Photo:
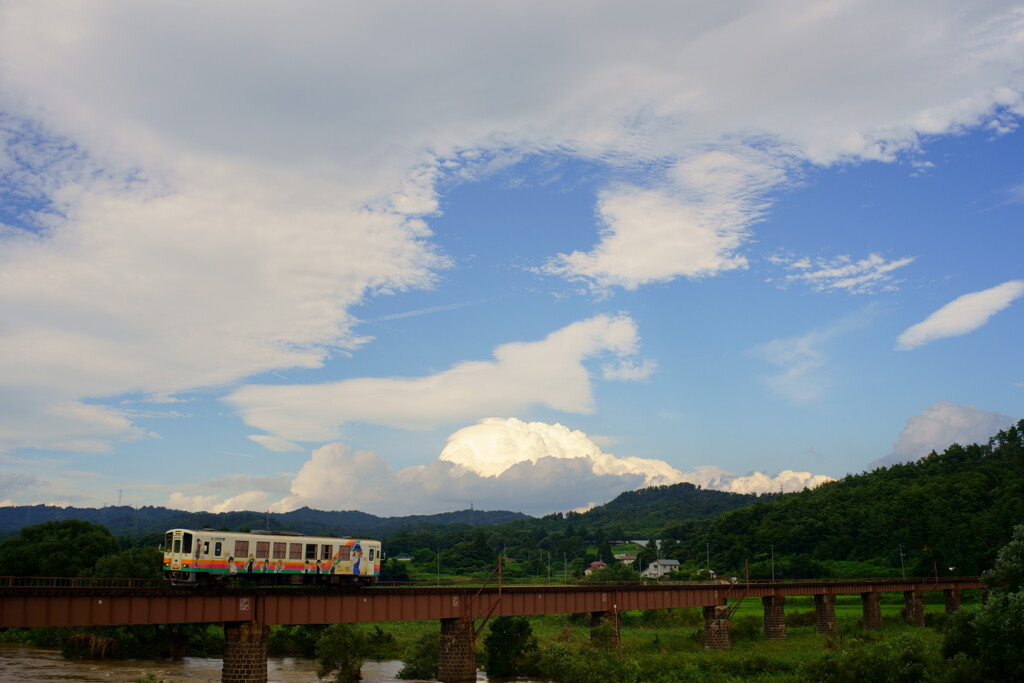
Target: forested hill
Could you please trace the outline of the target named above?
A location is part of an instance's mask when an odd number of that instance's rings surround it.
[[[649,538],[655,535],[668,524],[681,520],[705,520],[729,511],[774,498],[774,494],[738,494],[701,488],[690,483],[679,483],[624,492],[606,504],[597,506],[579,515],[571,513],[565,517],[591,527],[611,528],[619,525],[623,530],[618,538]]]
[[[807,554],[809,560],[859,562],[901,570],[901,545],[907,575],[926,576],[937,567],[941,573],[971,575],[992,566],[997,549],[1009,541],[1014,525],[1024,523],[1024,420],[995,436],[987,444],[955,445],[914,462],[847,477],[818,487],[733,511],[706,522],[684,522],[667,526],[666,535],[683,543],[685,560],[702,561],[709,549],[714,566],[741,569],[746,561],[763,561],[772,546],[775,557]]]
[[[170,528],[199,528],[205,526],[216,528],[290,530],[310,535],[319,534],[382,537],[399,530],[424,526],[445,525],[490,526],[527,518],[522,512],[466,510],[428,515],[381,517],[358,511],[321,511],[304,507],[287,513],[241,512],[191,512],[151,506],[136,508],[128,506],[111,506],[100,508],[83,508],[36,505],[0,507],[0,535],[10,535],[24,527],[51,521],[74,519],[87,521],[105,526],[116,536],[138,536],[163,532]]]

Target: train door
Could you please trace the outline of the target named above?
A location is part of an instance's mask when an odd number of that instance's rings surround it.
[[[165,550],[168,568],[172,571],[177,571],[181,570],[192,556],[193,550],[193,535],[187,531],[175,530],[172,532],[168,532],[165,537]]]

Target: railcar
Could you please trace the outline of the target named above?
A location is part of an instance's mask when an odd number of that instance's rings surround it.
[[[206,585],[224,583],[231,577],[244,577],[261,584],[296,584],[347,585],[375,582],[380,573],[381,543],[370,539],[315,537],[292,532],[231,532],[210,530],[172,529],[166,532],[163,559],[164,577],[175,585]]]

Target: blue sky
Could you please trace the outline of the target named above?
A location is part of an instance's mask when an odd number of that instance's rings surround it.
[[[0,504],[153,504],[196,510],[360,509],[385,516],[478,507],[541,513],[588,507],[640,486],[688,481],[733,492],[791,490],[986,437],[1024,416],[1024,380],[1015,342],[1024,330],[1024,132],[1024,13],[1012,2],[819,3],[522,3],[333,4],[175,3],[63,5],[44,1],[0,5]]]

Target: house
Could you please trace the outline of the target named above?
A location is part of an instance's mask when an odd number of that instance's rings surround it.
[[[602,561],[596,561],[591,563],[585,571],[585,575],[590,575],[596,571],[603,569],[608,565]]]
[[[669,559],[659,559],[649,564],[648,568],[641,572],[641,576],[645,578],[661,578],[671,572],[679,569],[680,565],[679,560]]]

